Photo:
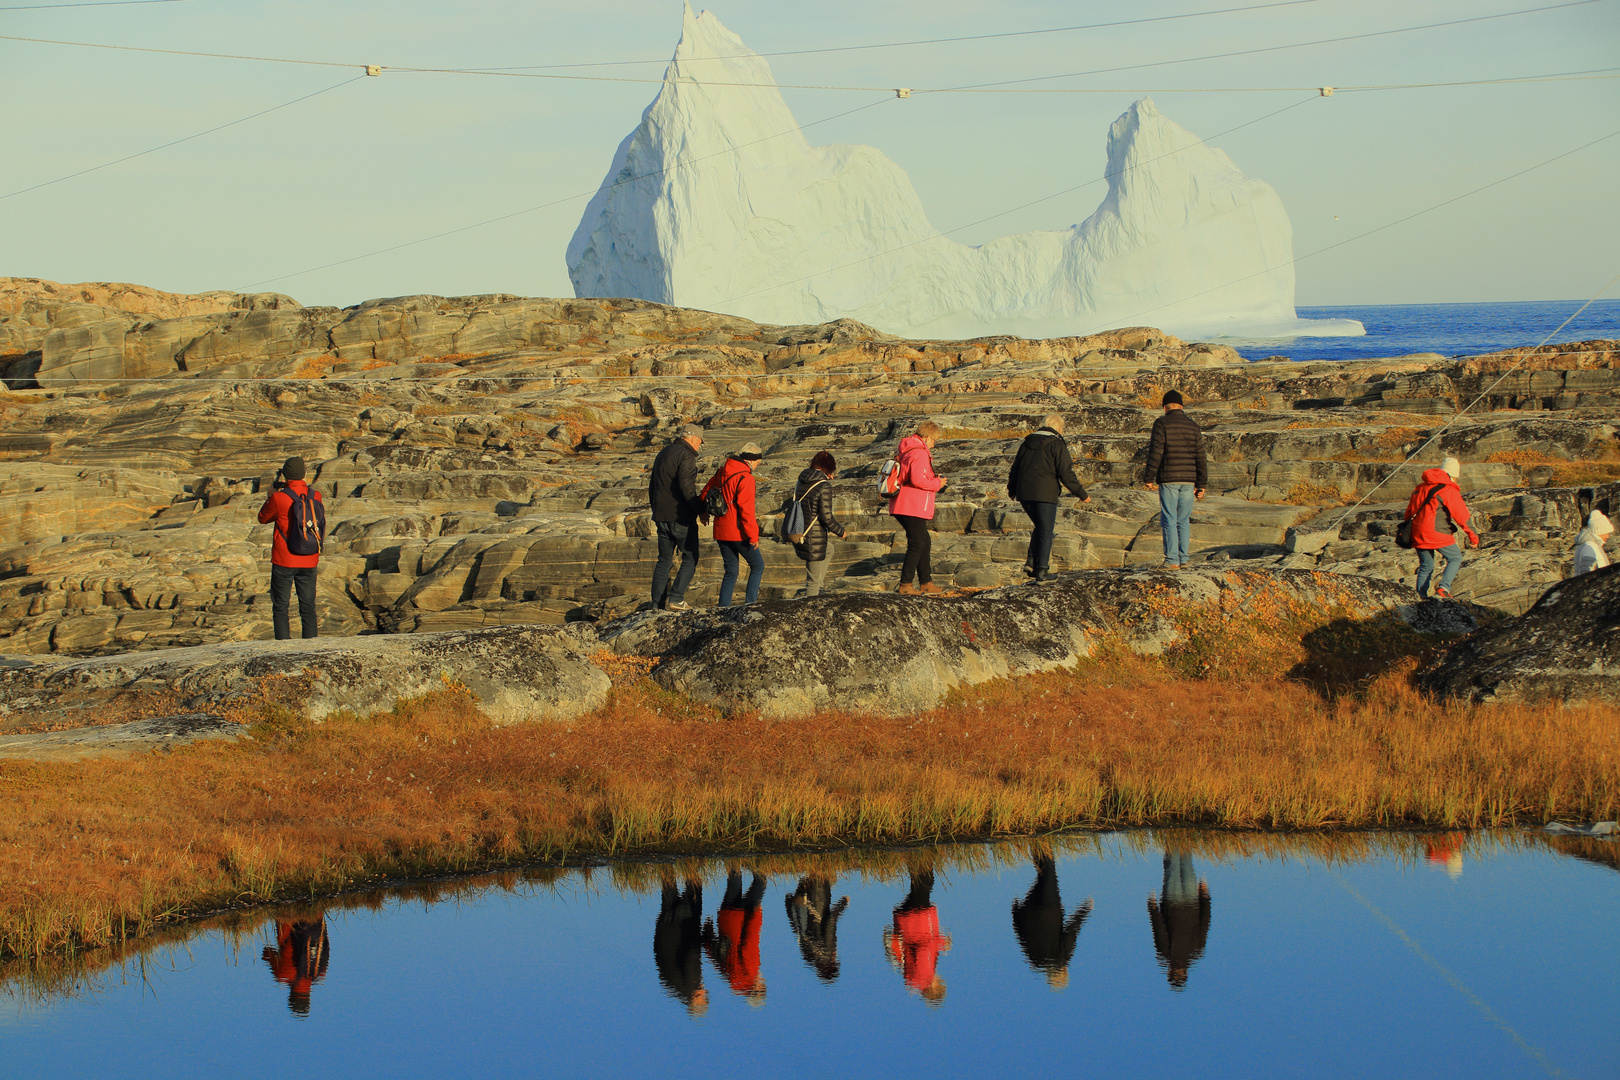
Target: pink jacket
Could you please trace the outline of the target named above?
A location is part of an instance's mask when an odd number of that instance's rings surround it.
[[[921,438],[911,435],[901,441],[897,455],[900,467],[900,489],[890,500],[889,511],[892,515],[932,519],[935,511],[935,493],[944,486],[944,480],[936,476],[933,470],[930,453]]]

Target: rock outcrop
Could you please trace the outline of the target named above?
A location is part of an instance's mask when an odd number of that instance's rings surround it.
[[[1551,588],[1523,615],[1486,629],[1447,650],[1439,661],[1419,677],[1422,685],[1439,694],[1489,702],[1597,702],[1620,705],[1620,568],[1618,564],[1574,578]]]

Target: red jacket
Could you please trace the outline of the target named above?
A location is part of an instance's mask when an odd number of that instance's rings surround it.
[[[920,910],[896,911],[893,916],[894,930],[887,942],[895,960],[900,963],[904,980],[907,986],[919,992],[928,990],[936,980],[936,968],[939,955],[950,950],[951,938],[941,933],[937,908],[930,906]]]
[[[1444,469],[1434,468],[1424,472],[1409,501],[1405,517],[1416,516],[1419,508],[1438,487],[1439,495],[1424,513],[1413,518],[1413,546],[1417,549],[1435,550],[1452,546],[1455,542],[1455,534],[1436,527],[1436,520],[1445,521],[1441,508],[1449,512],[1452,522],[1469,536],[1471,542],[1478,546],[1478,536],[1468,525],[1471,515],[1462,498],[1458,485]]]
[[[935,493],[944,486],[944,481],[934,474],[930,452],[921,437],[912,434],[901,441],[897,454],[900,470],[900,488],[890,501],[889,512],[893,515],[933,519],[935,506]]]
[[[760,971],[761,963],[759,948],[762,913],[757,907],[750,910],[722,907],[715,918],[718,935],[707,943],[710,956],[734,991],[740,995],[749,996],[764,991],[764,986]]]
[[[746,541],[752,544],[758,544],[760,533],[755,506],[756,486],[753,474],[747,463],[729,458],[700,492],[700,499],[718,484],[732,507],[731,512],[713,522],[715,540]]]
[[[261,524],[275,522],[275,527],[272,551],[272,564],[280,566],[294,568],[312,568],[318,566],[319,554],[305,556],[295,555],[288,550],[286,543],[289,515],[292,505],[292,497],[283,490],[277,489],[272,492],[259,512],[258,520]],[[286,489],[301,493],[309,489],[303,480],[286,481]],[[319,491],[313,493],[316,500],[320,502],[321,498]]]

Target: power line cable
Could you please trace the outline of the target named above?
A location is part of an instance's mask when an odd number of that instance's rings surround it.
[[[156,4],[190,2],[190,0],[85,0],[87,2],[22,5],[0,7],[0,11],[51,10],[59,9]]]
[[[302,276],[461,233],[580,199],[593,197],[598,193],[666,174],[709,159],[735,153],[740,150],[854,114],[896,99],[887,97],[824,118],[704,156],[685,160],[655,171],[602,184],[592,189],[427,236],[296,272],[257,281],[237,290],[243,292],[261,285]]]
[[[148,149],[1,195],[0,200],[7,199],[113,166],[226,129],[313,98],[366,78],[360,75],[252,114]]]

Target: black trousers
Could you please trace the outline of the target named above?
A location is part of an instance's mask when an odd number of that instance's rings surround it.
[[[931,536],[928,519],[913,516],[895,515],[896,520],[904,527],[907,539],[907,549],[902,567],[901,584],[910,584],[915,577],[919,585],[931,583]]]
[[[295,568],[273,565],[271,581],[272,612],[276,640],[290,639],[289,603],[292,591],[296,587],[298,598],[302,637],[308,639],[318,637],[316,606],[317,569],[313,567]]]
[[[1032,534],[1026,560],[1026,571],[1032,576],[1044,576],[1048,571],[1054,535],[1056,513],[1059,506],[1055,503],[1024,501],[1021,505],[1031,520]]]

